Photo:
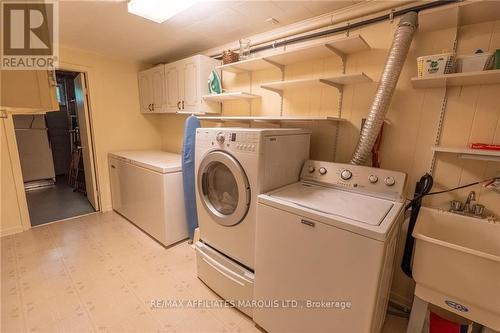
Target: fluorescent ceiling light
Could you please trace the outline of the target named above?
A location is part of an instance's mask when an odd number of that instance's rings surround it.
[[[162,23],[170,18],[196,4],[199,0],[129,0],[128,5],[128,12],[153,21],[158,23]]]

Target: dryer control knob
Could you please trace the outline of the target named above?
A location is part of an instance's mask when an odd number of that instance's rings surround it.
[[[225,140],[225,138],[224,133],[220,132],[219,133],[218,132],[216,136],[216,140],[219,144],[223,144]]]
[[[386,177],[384,181],[387,186],[393,186],[395,183],[395,179],[393,177],[389,176],[390,177]]]
[[[320,167],[318,171],[321,175],[323,175],[327,173],[327,169],[323,167]]]
[[[378,182],[378,177],[375,175],[370,175],[368,178],[371,184],[372,182],[373,184]]]
[[[352,176],[352,172],[349,170],[346,169],[341,172],[341,178],[344,180],[349,180]]]
[[[315,171],[315,167],[313,166],[309,166],[308,171],[310,172],[308,173],[313,173]]]

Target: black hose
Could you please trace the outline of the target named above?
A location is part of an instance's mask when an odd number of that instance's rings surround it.
[[[416,184],[414,198],[410,203],[410,204],[406,206],[406,210],[411,207],[411,213],[409,221],[408,228],[403,256],[401,264],[401,269],[408,277],[413,278],[412,273],[412,261],[414,244],[415,240],[412,235],[417,219],[422,202],[423,197],[429,193],[432,188],[433,184],[433,178],[430,174],[426,173]]]
[[[415,240],[412,235],[417,219],[422,201],[425,196],[441,194],[461,189],[479,184],[485,182],[491,182],[499,180],[499,176],[475,182],[445,190],[433,192],[430,192],[433,185],[433,177],[427,173],[416,183],[414,197],[405,207],[405,211],[411,208],[411,211],[403,256],[401,264],[401,268],[408,277],[412,278],[412,261],[414,244]]]

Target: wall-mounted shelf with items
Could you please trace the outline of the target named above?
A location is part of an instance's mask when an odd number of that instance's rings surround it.
[[[494,161],[500,161],[500,151],[490,150],[475,149],[463,148],[450,147],[442,146],[433,146],[432,149],[435,152],[446,153],[457,154],[457,156],[461,158],[481,160]]]
[[[490,21],[498,20],[498,16],[500,12],[500,1],[482,0],[477,1],[471,1],[455,2],[451,4],[430,9],[419,12],[419,31],[432,31],[456,27]]]
[[[249,100],[260,98],[262,97],[259,95],[243,92],[225,92],[227,93],[215,94],[203,95],[202,97],[205,101],[218,102],[222,102],[230,100]]]
[[[203,121],[224,122],[267,122],[271,123],[288,122],[320,121],[341,122],[346,121],[346,119],[329,116],[310,116],[312,117],[304,116],[202,116],[197,118]]]
[[[317,87],[327,85],[335,87],[340,88],[345,85],[372,82],[372,79],[364,73],[359,73],[355,74],[344,74],[333,77],[322,78],[314,79],[304,79],[283,81],[279,81],[270,83],[262,84],[261,88],[273,91],[282,94],[283,90],[287,89],[294,88]]]
[[[439,88],[449,86],[483,85],[488,84],[500,84],[500,70],[485,70],[487,71],[482,71],[458,73],[438,75],[423,77],[415,77],[411,79],[412,86],[416,89]]]
[[[308,61],[328,57],[334,55],[343,56],[370,49],[370,47],[360,34],[336,39],[328,42],[290,50],[286,50],[276,54],[261,57],[257,57],[241,61],[220,66],[216,68],[224,71],[236,73],[250,72],[260,70],[272,68],[278,68],[283,71],[285,66],[291,64],[303,61]]]

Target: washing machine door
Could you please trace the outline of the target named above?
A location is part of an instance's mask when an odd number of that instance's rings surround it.
[[[214,221],[219,224],[225,226],[232,226],[241,222],[247,214],[250,203],[250,189],[247,177],[243,169],[237,160],[229,154],[223,151],[214,151],[208,153],[201,162],[198,171],[197,179],[198,189],[202,204]]]

